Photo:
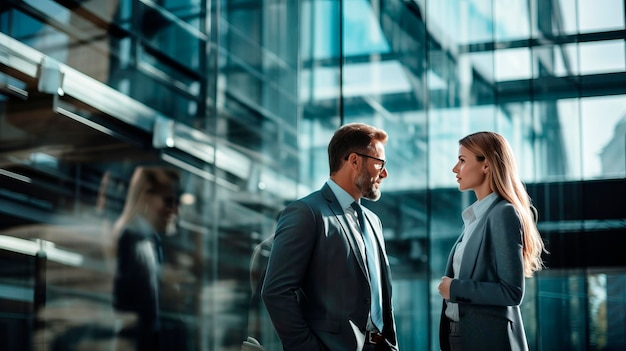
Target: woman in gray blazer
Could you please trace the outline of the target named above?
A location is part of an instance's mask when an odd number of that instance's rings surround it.
[[[440,294],[444,299],[440,323],[440,345],[442,350],[461,351],[476,350],[529,350],[519,307],[524,295],[524,279],[542,268],[541,252],[545,251],[543,242],[537,229],[530,199],[517,173],[514,157],[508,142],[501,135],[491,132],[479,132],[467,136],[460,140],[458,160],[453,169],[461,191],[473,190],[478,200],[461,213],[464,223],[463,232],[451,250],[445,273],[438,288]]]

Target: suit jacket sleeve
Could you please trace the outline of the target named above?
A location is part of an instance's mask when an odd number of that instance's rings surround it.
[[[450,288],[451,302],[506,306],[515,306],[521,303],[524,291],[524,279],[522,249],[523,245],[523,237],[520,219],[514,207],[508,203],[503,206],[496,206],[487,215],[482,234],[482,242],[478,250],[476,260],[470,277],[462,276],[453,280]],[[464,254],[462,265],[473,262],[466,259]],[[467,267],[462,267],[462,272]]]
[[[303,316],[298,300],[298,291],[306,274],[311,256],[314,250],[317,235],[320,229],[313,211],[308,205],[300,200],[288,206],[283,212],[278,221],[273,245],[262,290],[262,297],[274,326],[283,344],[284,350],[322,350],[317,339],[311,332]]]

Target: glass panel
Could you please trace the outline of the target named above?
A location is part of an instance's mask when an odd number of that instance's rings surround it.
[[[587,293],[589,297],[588,309],[590,324],[589,339],[589,343],[593,348],[598,349],[606,348],[608,339],[608,330],[607,310],[608,306],[607,301],[607,274],[600,273],[598,274],[590,274],[588,277],[588,291]]]
[[[580,69],[580,74],[592,74],[614,72],[623,72],[626,68],[626,61],[625,56],[626,52],[626,48],[623,40],[613,40],[607,41],[583,43],[579,43]]]
[[[341,124],[341,68],[341,37],[343,32],[340,24],[341,2],[325,0],[312,0],[304,2],[300,13],[301,17],[302,29],[300,34],[302,67],[299,77],[299,101],[301,102],[302,120],[298,121],[299,125],[297,137],[299,150],[298,156],[300,171],[300,182],[301,186],[298,190],[298,197],[303,196],[314,190],[320,188],[329,177],[329,171],[327,147],[334,132]]]
[[[540,314],[538,321],[538,329],[541,336],[548,332],[552,337],[541,339],[540,344],[541,349],[566,349],[576,351],[586,350],[586,333],[585,324],[587,308],[586,303],[582,298],[585,294],[586,289],[584,272],[578,271],[565,271],[559,270],[543,276],[538,283],[538,302]]]
[[[516,162],[519,175],[523,182],[532,182],[541,177],[542,169],[535,169],[535,159],[539,155],[533,147],[533,137],[536,135],[533,133],[532,104],[528,102],[519,103],[502,104],[498,110],[496,122],[497,126],[495,130],[506,138],[512,149]]]
[[[624,130],[626,126],[626,95],[608,97],[586,98],[581,100],[581,112],[582,122],[581,129],[582,159],[583,179],[609,178],[624,178],[626,174],[626,151],[624,147],[626,142]],[[598,123],[600,117],[602,122]]]
[[[337,58],[342,49],[339,39],[339,33],[343,33],[339,27],[341,23],[337,20],[340,13],[340,9],[337,2],[332,0],[309,0],[304,2],[302,15],[308,28],[315,29],[314,31],[306,31],[304,37],[308,44],[304,46],[305,53],[307,58],[314,59]],[[308,53],[306,50],[312,50]]]
[[[530,79],[532,76],[532,67],[530,50],[526,48],[516,49],[496,50],[494,59],[495,65],[495,80],[498,81],[525,79]]]
[[[175,63],[192,70],[199,70],[201,63],[198,55],[203,48],[203,42],[206,38],[205,34],[180,19],[165,9],[149,2],[139,2],[136,17],[138,17],[138,30],[147,46],[151,49],[166,56]],[[196,16],[201,15],[196,12]]]
[[[530,34],[529,2],[525,0],[511,0],[507,1],[494,1],[493,4],[494,32],[496,42],[528,38]]]
[[[12,12],[13,17],[12,26],[9,31],[13,37],[47,55],[61,62],[65,62],[67,58],[67,53],[66,46],[68,42],[68,38],[67,34],[58,32],[54,28],[44,24],[29,16],[19,11]]]
[[[133,343],[131,336],[138,319],[148,326],[160,321],[163,343],[190,350],[197,346],[197,314],[198,268],[204,264],[193,259],[202,256],[202,247],[189,245],[199,234],[196,230],[206,225],[197,220],[193,211],[207,206],[196,195],[197,185],[189,174],[175,170],[170,175],[164,171],[173,168],[160,161],[158,152],[140,147],[141,133],[135,134],[134,143],[127,143],[111,136],[113,131],[103,126],[96,129],[89,126],[89,120],[98,116],[70,102],[38,95],[30,89],[28,101],[8,99],[6,113],[2,114],[3,133],[0,142],[10,157],[3,157],[0,201],[11,203],[1,211],[0,243],[2,267],[14,267],[21,262],[28,268],[1,275],[5,302],[17,301],[27,307],[18,312],[14,324],[35,310],[32,336],[22,336],[43,348],[72,349],[88,343],[103,348]],[[159,315],[138,313],[151,301],[155,304],[161,296]],[[181,186],[171,187],[170,176],[180,180]],[[16,291],[22,291],[26,298],[19,298]],[[160,242],[156,241],[155,233],[162,235]]]
[[[626,275],[624,271],[619,269],[605,270],[601,272],[592,272],[589,274],[596,277],[589,288],[594,290],[589,294],[592,298],[589,305],[591,318],[589,323],[592,327],[591,334],[590,346],[600,349],[604,348],[615,349],[626,348],[626,336],[621,331],[626,323],[626,314],[621,312],[626,308],[626,300],[624,292],[624,288],[626,281]]]
[[[578,0],[578,25],[580,33],[586,33],[599,31],[624,29],[624,2],[620,0]]]
[[[363,122],[385,129],[389,135],[386,151],[388,177],[382,183],[383,196],[376,202],[366,202],[366,206],[374,210],[384,221],[384,234],[394,280],[393,301],[396,306],[401,305],[406,307],[395,311],[399,345],[409,349],[425,349],[428,344],[428,335],[414,333],[415,328],[427,329],[429,319],[418,311],[427,307],[428,286],[426,282],[428,254],[428,240],[425,220],[427,216],[425,189],[427,185],[427,115],[422,111],[425,101],[426,71],[416,58],[423,59],[425,54],[424,46],[415,40],[424,35],[424,24],[419,16],[419,11],[415,6],[409,9],[394,2],[371,2],[359,0],[344,2],[344,42],[341,88],[343,107],[343,123]],[[406,194],[406,189],[423,190]],[[395,21],[386,20],[392,18],[399,19]],[[415,299],[416,294],[422,298]]]
[[[578,54],[578,44],[567,44],[565,45],[555,46],[553,50],[554,50],[554,59],[552,63],[554,64],[553,74],[560,76],[570,76],[579,74],[581,65],[579,64],[580,58]],[[542,48],[538,50],[544,50]],[[552,62],[549,59],[548,62]],[[541,61],[542,64],[545,61]]]
[[[454,0],[448,0],[444,1],[428,1],[427,11],[429,32],[441,42],[452,45],[466,44],[488,42],[493,41],[494,35],[493,3],[492,0],[477,0],[465,1],[460,3]]]
[[[269,349],[280,348],[280,344],[261,307],[249,304],[252,296],[250,262],[254,248],[271,235],[278,210],[297,195],[300,172],[295,124],[300,120],[297,104],[297,70],[299,66],[297,51],[278,56],[285,47],[296,47],[298,31],[281,30],[297,23],[298,6],[277,5],[267,9],[261,8],[267,22],[278,24],[274,32],[265,31],[271,52],[262,41],[252,46],[248,40],[232,51],[246,52],[246,47],[263,48],[252,60],[256,65],[239,76],[235,66],[220,64],[219,109],[211,121],[190,120],[184,116],[202,113],[203,101],[194,99],[209,90],[192,62],[183,68],[160,50],[168,47],[171,38],[161,37],[166,43],[157,48],[143,47],[131,50],[137,43],[129,39],[120,42],[119,49],[127,55],[116,66],[115,83],[120,90],[146,103],[152,119],[161,110],[198,129],[171,128],[173,132],[190,131],[175,138],[177,144],[201,140],[216,144],[199,146],[212,150],[207,156],[200,149],[189,155],[172,148],[167,138],[161,145],[165,150],[154,150],[151,133],[120,122],[134,120],[133,109],[113,109],[130,115],[110,116],[70,99],[64,100],[39,94],[31,84],[23,84],[12,78],[2,79],[2,93],[12,94],[6,114],[2,114],[1,145],[10,157],[3,161],[1,201],[12,203],[13,211],[2,211],[2,234],[10,241],[2,243],[12,269],[31,264],[39,251],[47,255],[46,267],[16,272],[15,277],[2,282],[3,297],[22,310],[19,318],[2,320],[17,326],[24,325],[33,304],[43,312],[30,337],[28,324],[21,329],[20,340],[31,341],[46,348],[73,349],[85,344],[106,349],[116,346],[134,349],[132,326],[137,317],[132,311],[118,315],[113,308],[117,239],[113,228],[135,188],[131,178],[139,166],[175,169],[179,175],[181,187],[177,201],[155,189],[148,192],[154,201],[177,205],[176,231],[162,232],[163,258],[159,288],[162,300],[159,306],[162,345],[166,349],[193,350],[218,350],[239,347],[246,334],[258,336]],[[42,299],[25,299],[22,308],[15,302],[20,291],[37,292],[43,286],[48,294],[44,304],[38,305]],[[238,75],[243,83],[253,82],[258,95],[246,100],[237,100]],[[102,87],[95,89],[86,84],[84,97],[97,90],[115,96]],[[43,270],[48,274],[33,285],[29,280]],[[158,261],[159,252],[147,250],[148,261]],[[23,243],[30,249],[21,256],[13,254]],[[27,89],[28,102],[20,101],[17,95]],[[71,316],[69,310],[86,310],[83,316]],[[19,350],[28,348],[17,340],[12,346]],[[65,75],[68,84],[77,76]],[[51,133],[47,138],[40,137],[45,130]],[[32,208],[21,216],[20,208]],[[205,126],[213,135],[202,134]],[[34,239],[47,240],[40,245]],[[278,32],[283,36],[277,45]]]
[[[549,164],[562,163],[563,173],[558,173],[554,176],[562,175],[565,180],[581,180],[583,171],[582,162],[582,153],[580,113],[580,100],[576,99],[564,99],[557,102],[558,121],[559,125],[558,128],[561,142],[557,144],[564,152],[563,158],[557,154],[550,157],[547,157],[542,160],[547,167]],[[559,180],[556,178],[546,177],[546,180]]]
[[[493,96],[491,92],[485,91],[480,91],[482,87],[487,88],[495,81],[495,71],[494,67],[495,63],[495,57],[494,52],[488,51],[479,51],[466,54],[460,57],[459,66],[459,74],[458,79],[466,86],[464,90],[465,93],[471,92],[477,95],[480,99],[477,104],[482,104],[493,101]],[[473,92],[471,88],[472,84],[475,84],[477,92]],[[471,81],[475,78],[481,79],[479,82]],[[475,70],[477,76],[473,76]],[[482,86],[481,87],[481,83],[486,85]]]
[[[429,188],[453,187],[456,186],[456,179],[452,172],[452,168],[456,162],[459,148],[458,141],[463,135],[460,130],[462,123],[462,114],[458,110],[448,109],[444,110],[431,110],[429,117],[438,123],[429,123],[429,149],[431,153],[429,157]],[[437,150],[435,154],[434,150]]]
[[[540,8],[539,12],[540,22],[546,22],[553,23],[554,28],[553,35],[568,34],[574,34],[578,33],[578,2],[569,0],[560,0],[554,3],[556,8],[548,6]],[[540,2],[537,4],[547,4],[547,2]],[[556,14],[557,16],[554,21],[552,19]]]
[[[272,244],[274,227],[279,213],[286,203],[297,198],[302,175],[302,168],[299,153],[298,124],[301,120],[298,104],[298,71],[300,64],[297,56],[298,28],[298,15],[301,11],[298,2],[265,2],[233,1],[225,3],[219,18],[220,37],[219,44],[223,54],[218,55],[217,116],[209,124],[217,139],[216,152],[228,160],[228,149],[241,154],[241,162],[232,163],[233,169],[241,171],[244,162],[249,163],[249,171],[240,173],[241,182],[215,193],[215,204],[219,211],[217,215],[218,235],[212,260],[213,275],[210,283],[215,299],[214,309],[209,315],[211,325],[221,325],[212,342],[215,349],[240,348],[247,335],[256,338],[268,349],[282,348],[260,297],[263,273]]]
[[[348,56],[365,54],[368,55],[379,53],[384,53],[389,51],[389,45],[377,20],[376,16],[369,1],[363,0],[344,0],[344,9],[345,13],[343,25],[345,29],[343,33],[344,49],[343,47],[344,55]]]
[[[623,334],[617,330],[623,327],[624,320],[623,307],[625,302],[623,285],[625,277],[623,269],[603,269],[586,272],[578,271],[557,270],[539,280],[539,309],[540,313],[538,327],[540,336],[553,332],[557,334],[549,338],[542,336],[540,344],[541,349],[595,350],[623,348],[626,344],[626,340]],[[581,296],[589,296],[587,301],[582,301]]]

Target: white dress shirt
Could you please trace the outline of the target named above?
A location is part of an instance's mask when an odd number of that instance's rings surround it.
[[[462,216],[464,223],[464,229],[461,235],[461,239],[456,246],[453,258],[453,266],[454,278],[457,279],[461,268],[462,259],[465,251],[466,244],[471,237],[475,232],[476,226],[478,222],[485,214],[488,208],[495,202],[498,196],[493,192],[481,200],[475,202],[462,212]],[[447,317],[454,321],[459,321],[459,311],[457,303],[448,302],[445,313]]]

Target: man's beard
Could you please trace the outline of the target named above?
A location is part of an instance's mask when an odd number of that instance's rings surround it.
[[[362,196],[367,199],[373,201],[377,201],[381,197],[381,193],[379,189],[375,187],[375,178],[371,178],[367,171],[365,167],[363,167],[361,172],[355,181],[355,184],[361,192]]]

